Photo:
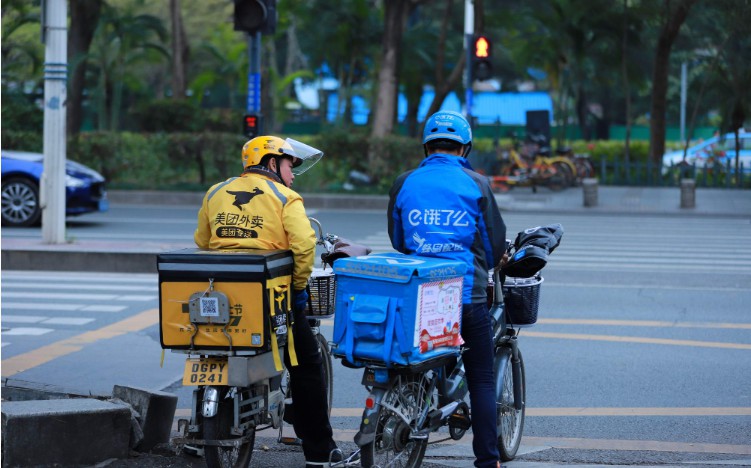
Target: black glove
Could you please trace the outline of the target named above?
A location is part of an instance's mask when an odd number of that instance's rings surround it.
[[[309,295],[306,288],[302,290],[293,290],[292,298],[293,304],[293,309],[296,311],[304,311],[307,305],[309,299]]]

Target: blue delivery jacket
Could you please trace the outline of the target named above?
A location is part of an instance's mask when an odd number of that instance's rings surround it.
[[[407,254],[436,257],[464,262],[468,267],[464,278],[463,303],[481,303],[487,300],[488,271],[499,263],[505,250],[506,228],[486,177],[473,171],[466,158],[443,154],[434,154],[427,157],[418,168],[401,174],[395,181],[389,193],[388,226],[392,246],[398,251]]]

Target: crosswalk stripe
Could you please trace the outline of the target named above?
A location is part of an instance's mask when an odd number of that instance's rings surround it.
[[[83,286],[92,283],[101,283],[122,285],[123,284],[135,284],[139,283],[149,285],[153,285],[158,284],[158,276],[155,274],[146,274],[130,273],[126,275],[102,272],[93,273],[77,272],[73,274],[69,272],[40,272],[16,270],[3,270],[1,275],[3,284],[9,279],[16,280],[30,280],[38,286],[40,283],[63,284],[71,283]]]
[[[11,315],[3,313],[1,318],[3,323],[36,323],[42,321],[48,317],[36,316],[27,316]]]
[[[2,305],[3,311],[10,310],[45,310],[68,311],[75,311],[79,310],[85,306],[84,304],[72,304],[50,303],[29,303],[11,302],[3,301]],[[6,292],[2,295],[5,296]]]
[[[52,332],[55,329],[47,328],[25,327],[21,327],[17,328],[11,328],[7,330],[2,330],[2,335],[15,335],[13,336],[22,335],[30,335],[37,336]]]
[[[119,291],[145,292],[149,291],[158,292],[158,286],[156,283],[152,286],[136,286],[113,284],[81,284],[81,282],[61,283],[44,284],[44,290],[64,290],[69,289],[82,291],[95,290]],[[38,284],[7,281],[3,281],[2,286],[3,290],[10,289],[30,289],[39,290]]]
[[[51,325],[84,325],[92,322],[96,319],[90,318],[73,318],[62,317],[58,318],[51,318],[43,321],[40,323]]]
[[[127,309],[127,306],[100,305],[89,305],[82,308],[81,311],[92,312],[119,312]]]
[[[101,294],[84,294],[62,293],[33,293],[33,299],[54,299],[77,300],[91,300],[114,301],[142,301],[153,300],[157,297],[153,295],[123,295]],[[3,296],[9,298],[28,298],[30,294],[29,293],[3,292]]]

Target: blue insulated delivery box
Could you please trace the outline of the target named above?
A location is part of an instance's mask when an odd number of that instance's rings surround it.
[[[375,361],[389,366],[416,364],[444,354],[456,352],[461,342],[460,336],[463,276],[467,267],[463,263],[449,260],[390,253],[352,258],[343,258],[336,261],[334,267],[337,278],[336,309],[333,339],[333,353],[355,364],[365,361]]]

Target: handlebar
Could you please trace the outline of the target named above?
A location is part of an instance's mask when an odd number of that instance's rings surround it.
[[[310,222],[315,225],[318,233],[317,245],[323,246],[324,248],[329,254],[333,252],[334,246],[339,239],[340,238],[336,235],[328,233],[323,234],[323,229],[321,223],[315,218],[309,217]]]

